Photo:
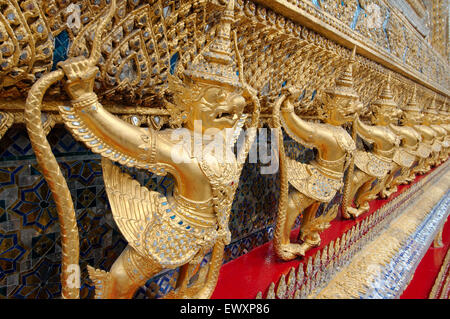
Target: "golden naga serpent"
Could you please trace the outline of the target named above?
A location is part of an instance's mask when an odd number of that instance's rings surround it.
[[[52,193],[56,206],[60,225],[62,253],[62,268],[61,272],[62,292],[63,298],[71,299],[75,299],[79,298],[79,289],[75,287],[71,289],[68,284],[71,275],[68,268],[72,265],[78,265],[79,261],[79,238],[75,212],[70,192],[65,179],[47,140],[42,123],[41,116],[41,106],[43,97],[46,91],[50,86],[64,77],[64,72],[61,70],[56,70],[40,78],[32,87],[28,94],[24,111],[25,117],[25,121],[31,144],[35,153],[37,162],[41,169],[44,177]]]
[[[79,282],[79,273],[73,273],[79,266],[79,239],[76,216],[71,195],[68,186],[49,144],[42,124],[41,115],[41,107],[43,98],[48,88],[53,84],[63,79],[64,75],[64,70],[58,69],[41,77],[32,87],[28,94],[24,111],[25,121],[31,144],[35,154],[37,162],[50,189],[56,205],[60,225],[62,254],[62,268],[61,273],[62,293],[62,297],[66,299],[79,299],[79,287],[75,283]],[[109,11],[97,29],[95,37],[98,38],[93,41],[92,52],[88,60],[89,65],[95,66],[100,58],[100,38],[107,24],[111,19],[115,11],[116,1],[113,0]]]
[[[344,187],[343,191],[341,208],[341,212],[344,217],[348,219],[352,217],[351,216],[348,211],[347,208],[348,207],[352,204],[353,198],[350,198],[350,194],[354,172],[355,164],[355,157],[353,153],[349,161],[347,174],[344,183]],[[353,121],[352,128],[352,138],[355,142],[356,144],[356,131],[355,124]]]
[[[276,102],[273,112],[272,123],[273,128],[277,130],[278,144],[279,155],[280,189],[280,194],[276,224],[274,237],[273,242],[276,249],[279,253],[282,259],[289,256],[283,256],[283,252],[284,252],[281,248],[281,240],[284,229],[286,222],[286,207],[288,200],[289,190],[289,186],[286,165],[286,158],[284,146],[283,135],[281,127],[280,108],[282,104],[286,98],[286,95],[282,95]]]

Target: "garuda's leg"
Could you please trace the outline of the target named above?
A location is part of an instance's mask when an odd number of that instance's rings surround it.
[[[197,253],[197,255],[186,264],[180,267],[179,275],[176,284],[175,289],[167,294],[164,298],[169,299],[201,298],[199,299],[209,298],[212,294],[217,283],[216,276],[212,276],[217,270],[217,275],[221,266],[217,267],[216,263],[222,264],[223,258],[223,252],[219,259],[213,259],[217,252],[212,254],[211,259],[208,264],[208,266],[200,267],[202,261],[205,256],[206,252],[202,250]],[[194,283],[189,284],[194,277],[197,277]],[[223,251],[223,245],[221,250]],[[212,266],[214,269],[210,269]]]
[[[135,249],[129,246],[128,245],[114,263],[109,272],[104,271],[88,266],[88,271],[91,279],[94,283],[96,288],[96,298],[101,299],[128,299],[133,297],[137,289],[146,283],[146,281],[155,275],[163,269],[160,264],[146,257],[145,258],[138,254]]]
[[[437,159],[436,160],[436,155],[437,154],[433,153],[425,160],[425,171],[424,173],[428,172],[432,167],[436,165]]]
[[[447,151],[446,151],[443,146],[442,149],[440,153],[439,154],[438,164],[436,165],[438,165],[442,164],[445,160],[446,159],[446,155]]]
[[[304,242],[299,246],[298,254],[304,256],[307,251],[312,248],[319,246],[321,242],[320,233],[322,230],[326,229],[325,224],[328,224],[328,222],[321,222],[321,217],[317,218],[316,215],[318,209],[321,203],[316,201],[309,206],[306,210],[303,217],[301,226],[300,231],[300,239]]]
[[[429,169],[428,166],[427,159],[421,158],[417,166],[412,172],[412,173],[409,177],[408,182],[410,182],[413,174],[414,174],[415,177],[416,172],[417,173],[421,175],[425,174],[428,170]]]
[[[350,199],[347,207],[346,208],[349,217],[355,217],[359,216],[359,214],[358,209],[352,207],[352,203],[355,196],[358,191],[367,181],[371,179],[371,177],[367,174],[360,170],[355,168],[355,172],[353,176],[352,183],[350,190],[349,199]]]
[[[397,191],[397,185],[398,178],[401,174],[401,168],[399,165],[395,164],[395,165],[391,171],[384,180],[383,182],[383,186],[380,192],[380,197],[386,199],[390,197],[391,195]]]
[[[277,255],[284,260],[293,260],[299,253],[300,245],[291,243],[290,240],[290,234],[297,218],[305,209],[316,201],[301,193],[294,189],[289,195],[286,210],[278,212],[277,221],[274,237],[274,245]]]
[[[399,180],[398,185],[402,184],[404,185],[408,184],[415,179],[417,173],[422,170],[420,166],[423,164],[422,159],[420,159],[414,163],[418,165],[414,165],[410,168],[402,168],[402,172],[400,178],[399,176]]]
[[[375,177],[371,177],[360,187],[357,194],[355,199],[355,203],[358,208],[358,215],[354,216],[357,217],[366,212],[370,209],[369,201],[376,198],[376,194],[379,192],[382,186],[382,182],[380,181],[372,188],[373,183],[376,179]]]

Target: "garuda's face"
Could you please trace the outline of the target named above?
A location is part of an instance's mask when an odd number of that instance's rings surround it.
[[[329,100],[329,104],[327,105],[328,111],[330,116],[328,120],[331,124],[336,125],[342,125],[346,123],[350,122],[354,120],[356,115],[362,110],[362,103],[357,99],[350,97],[341,97],[340,96]]]
[[[395,107],[392,108],[391,119],[391,123],[394,124],[398,123],[398,122],[400,119],[403,112],[399,108]]]
[[[372,123],[375,125],[386,126],[390,124],[395,124],[398,122],[399,116],[401,112],[399,109],[392,107],[375,107],[373,116],[372,117]]]
[[[421,124],[423,119],[423,114],[417,111],[407,111],[403,113],[403,118],[404,124],[414,125]]]
[[[245,100],[240,93],[227,88],[210,85],[204,87],[200,98],[190,106],[192,120],[202,121],[202,131],[213,128],[220,130],[233,127],[242,114],[245,104]]]
[[[438,125],[442,123],[440,116],[437,114],[432,114],[431,118],[430,119],[431,124],[433,124]]]

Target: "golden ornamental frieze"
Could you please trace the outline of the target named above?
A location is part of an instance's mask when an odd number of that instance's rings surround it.
[[[95,82],[95,91],[105,100],[113,101],[119,104],[125,101],[144,107],[157,107],[165,96],[168,86],[168,75],[180,75],[201,47],[208,44],[215,29],[217,14],[226,1],[158,1],[120,1],[101,48],[100,71]],[[236,4],[234,28],[238,35],[238,42],[247,70],[246,81],[263,95],[278,95],[287,80],[296,81],[296,86],[304,88],[303,107],[305,111],[313,108],[315,96],[333,83],[333,79],[342,69],[351,51],[335,43],[336,39],[329,39],[290,19],[252,1],[238,0]],[[0,63],[1,67],[0,98],[23,98],[33,82],[53,68],[58,60],[58,45],[61,36],[67,41],[65,49],[68,58],[89,52],[95,27],[108,4],[104,1],[78,1],[74,3],[54,1],[28,1],[37,13],[26,11],[27,6],[10,0],[0,27],[10,36],[0,43],[1,51]],[[402,46],[408,46],[406,61],[414,61],[410,66],[394,59],[394,70],[401,73],[393,73],[392,89],[395,93],[396,80],[402,86],[414,84],[408,77],[425,85],[417,87],[431,96],[430,88],[446,95],[448,83],[447,63],[435,56],[432,49],[423,45],[415,38],[407,39],[401,26],[404,21],[392,18],[398,16],[392,13],[386,37],[400,47],[394,50],[392,44],[378,43],[373,48],[390,46],[392,52],[380,51],[376,59],[364,57],[365,51],[358,46],[358,56],[354,67],[362,72],[355,72],[355,87],[366,105],[378,95],[373,92],[374,82],[386,79],[388,69],[375,62],[389,61],[393,55],[402,55],[406,52]],[[351,41],[361,42],[363,48],[375,35],[352,29],[348,26],[355,8],[350,0],[343,9],[332,0],[327,7],[330,13],[322,12],[307,1],[297,1],[298,5],[328,22],[356,37]],[[411,60],[410,53],[417,49],[410,41],[422,45],[417,52],[418,56]],[[32,13],[35,21],[30,27],[24,22]],[[54,89],[53,95],[61,99],[61,90]],[[414,67],[423,67],[422,74]],[[431,67],[433,72],[427,72],[426,67]],[[48,57],[42,52],[50,51]],[[332,13],[339,19],[327,15]],[[360,21],[357,26],[365,24]]]

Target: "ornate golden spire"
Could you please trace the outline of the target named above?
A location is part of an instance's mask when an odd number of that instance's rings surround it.
[[[428,108],[424,108],[424,113],[428,114],[432,114],[437,115],[438,113],[436,105],[436,92],[433,97],[433,99],[430,106]]]
[[[225,85],[233,87],[241,87],[241,83],[240,83],[232,56],[231,26],[234,21],[234,0],[230,0],[227,5],[227,6],[215,31],[215,37],[201,55],[198,55],[188,67],[184,74],[194,80],[205,83],[214,84]]]
[[[410,100],[407,105],[402,108],[403,111],[414,111],[421,112],[421,110],[418,105],[417,102],[416,98],[417,92],[417,88],[415,84],[413,94]]]
[[[353,65],[356,61],[356,46],[355,46],[350,57],[348,66],[346,68],[336,80],[336,84],[334,88],[326,91],[329,94],[347,97],[358,98],[359,97],[353,86]]]
[[[397,108],[398,106],[394,99],[393,100],[393,95],[390,87],[391,75],[389,74],[388,78],[384,87],[381,93],[377,99],[372,103],[381,107],[392,107]]]
[[[446,103],[447,101],[447,97],[444,101],[444,102],[440,110],[439,109],[439,114],[444,116],[448,116],[449,115]]]

